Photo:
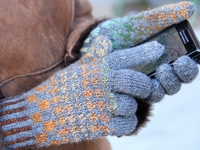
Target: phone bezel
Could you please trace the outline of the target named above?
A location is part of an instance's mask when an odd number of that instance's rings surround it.
[[[195,34],[195,33],[192,28],[188,20],[185,20],[177,24],[173,25],[169,27],[157,34],[153,36],[149,39],[144,42],[144,43],[149,41],[151,39],[155,37],[164,32],[173,28],[175,28],[178,33],[181,40],[185,48],[187,53],[184,55],[187,55],[191,57],[193,59],[198,63],[200,64],[200,44],[196,35]],[[189,38],[189,42],[185,44],[184,43],[184,42],[180,34],[181,31],[186,31],[184,32],[188,35],[187,38]],[[148,76],[153,77],[155,74],[156,69],[155,71],[151,72],[153,73],[148,74]],[[173,65],[173,62],[175,61],[171,61],[170,64]]]
[[[180,37],[187,52],[187,55],[189,55],[195,52],[196,51],[200,52],[199,49],[200,51],[200,45],[198,40],[188,20],[186,20],[178,24],[174,25],[174,26],[176,29],[179,35],[179,37]],[[185,33],[187,36],[188,39],[189,37],[189,42],[185,44],[182,37],[181,37],[180,33],[181,31],[185,31]]]

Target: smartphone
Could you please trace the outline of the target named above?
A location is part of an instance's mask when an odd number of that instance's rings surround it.
[[[148,75],[149,76],[154,76],[156,69],[157,68],[161,65],[165,63],[169,63],[173,65],[173,62],[178,58],[184,55],[188,55],[189,56],[199,64],[200,64],[200,45],[198,40],[191,26],[187,20],[184,21],[178,24],[176,24],[168,28],[144,42],[143,43],[151,41],[156,41],[161,44],[165,47],[165,50],[162,56],[157,61],[137,69],[139,71]]]

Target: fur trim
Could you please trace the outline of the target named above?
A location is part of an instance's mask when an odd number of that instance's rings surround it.
[[[151,121],[147,118],[153,114],[151,114],[152,106],[152,105],[145,102],[141,100],[139,100],[137,99],[138,106],[138,110],[137,110],[136,114],[138,121],[138,123],[135,130],[134,131],[131,135],[133,134],[137,134],[141,128],[145,127],[148,121]]]

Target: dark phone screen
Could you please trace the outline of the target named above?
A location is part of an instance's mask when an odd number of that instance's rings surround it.
[[[160,34],[154,37],[147,41],[145,42],[152,41],[156,41],[161,44],[165,47],[165,50],[162,56],[157,61],[150,64],[144,66],[140,68],[137,68],[136,70],[146,74],[148,75],[154,72],[158,66],[165,63],[169,63],[176,60],[179,57],[187,53],[187,52],[183,43],[179,35],[179,34],[183,36],[184,36],[184,32],[182,32],[178,33],[175,27],[171,27],[170,29],[166,30]]]

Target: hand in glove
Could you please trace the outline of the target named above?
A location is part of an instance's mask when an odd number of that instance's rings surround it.
[[[117,51],[96,60],[88,64],[84,63],[88,59],[87,55],[83,57],[77,62],[51,76],[48,80],[30,91],[18,97],[6,99],[0,103],[0,118],[5,144],[9,149],[27,149],[33,147],[47,147],[51,145],[57,145],[65,143],[71,143],[83,140],[99,138],[109,135],[114,135],[118,136],[127,135],[135,131],[138,121],[136,114],[138,104],[134,98],[144,99],[151,95],[152,89],[156,89],[157,84],[152,84],[152,80],[144,74],[129,69],[141,65],[150,63],[158,59],[163,53],[164,47],[156,42],[151,42],[133,48]],[[91,53],[99,48],[106,51],[110,51],[112,47],[110,40],[103,37],[98,37],[92,45],[93,49]],[[189,70],[183,64],[180,70],[186,70],[189,75],[196,71],[196,66],[191,65]],[[179,68],[178,64],[181,64],[185,61],[179,60],[176,65]],[[162,73],[162,69],[158,72],[158,77],[163,78],[159,76]],[[188,78],[186,74],[180,76],[185,79]],[[167,78],[172,76],[163,76]]]
[[[27,149],[33,147],[47,147],[51,145],[57,145],[65,143],[69,143],[78,142],[82,140],[93,139],[109,135],[115,135],[119,136],[131,134],[136,128],[138,121],[136,114],[138,106],[135,98],[150,100],[154,100],[165,92],[168,86],[177,87],[178,82],[165,82],[165,87],[156,81],[168,79],[175,81],[182,81],[187,82],[193,80],[198,71],[196,64],[186,57],[179,59],[174,67],[168,66],[159,68],[156,75],[157,79],[152,80],[144,74],[128,69],[133,68],[153,62],[161,56],[164,48],[156,42],[151,42],[132,48],[114,52],[112,45],[109,39],[99,36],[91,47],[91,53],[88,53],[77,62],[55,74],[45,82],[28,92],[18,97],[5,99],[0,104],[0,118],[5,144],[9,149]],[[96,56],[101,56],[98,60]],[[167,74],[163,73],[167,70]],[[113,52],[109,54],[106,52]]]
[[[113,47],[112,51],[118,50],[121,49],[133,47],[141,43],[145,40],[149,38],[163,30],[168,27],[174,24],[178,23],[182,21],[190,18],[193,14],[195,10],[195,9],[194,5],[190,2],[183,2],[175,4],[167,5],[150,10],[142,12],[134,16],[129,16],[105,21],[101,23],[90,33],[88,37],[85,41],[82,49],[81,50],[83,56],[86,53],[90,50],[91,43],[97,36],[102,35],[107,37],[112,41]]]
[[[134,131],[137,124],[137,118],[135,114],[137,107],[137,103],[134,97],[144,99],[150,95],[152,86],[150,78],[143,74],[132,70],[128,70],[128,68],[132,68],[141,64],[147,64],[159,58],[163,52],[164,47],[156,42],[151,42],[134,48],[117,51],[97,60],[87,64],[83,62],[89,58],[84,57],[77,62],[51,76],[48,80],[30,91],[18,97],[10,98],[1,101],[0,106],[0,120],[4,138],[5,146],[9,149],[27,149],[33,147],[47,147],[51,145],[56,145],[66,143],[78,142],[82,140],[100,138],[109,135],[115,135],[120,136],[129,134]],[[98,48],[105,46],[96,39],[92,47]],[[112,49],[112,45],[108,39],[103,41],[106,43],[105,49]]]
[[[178,23],[182,21],[190,18],[193,14],[195,10],[194,5],[190,2],[179,2],[181,3],[167,5],[150,10],[142,12],[134,16],[130,16],[116,19],[108,20],[100,24],[93,30],[85,41],[83,48],[81,49],[82,55],[87,55],[88,58],[86,62],[88,63],[92,61],[102,57],[119,49],[124,48],[128,48],[133,47],[141,43],[147,39],[160,32],[166,28],[174,24]],[[152,94],[146,99],[150,103],[159,102],[164,96],[166,94],[172,95],[178,92],[181,86],[181,82],[186,83],[190,82],[197,76],[198,70],[196,63],[188,57],[184,56],[178,59],[178,63],[174,63],[174,68],[168,64],[163,65],[159,67],[157,72],[156,79],[153,80],[152,83],[154,85]],[[113,45],[113,49],[109,51],[102,51],[102,48],[98,49],[92,53],[86,53],[91,50],[90,45],[92,40],[99,35],[107,36],[111,41]],[[140,70],[145,64],[135,67],[135,70]],[[189,68],[195,68],[195,70],[191,70],[192,74],[188,73]]]

